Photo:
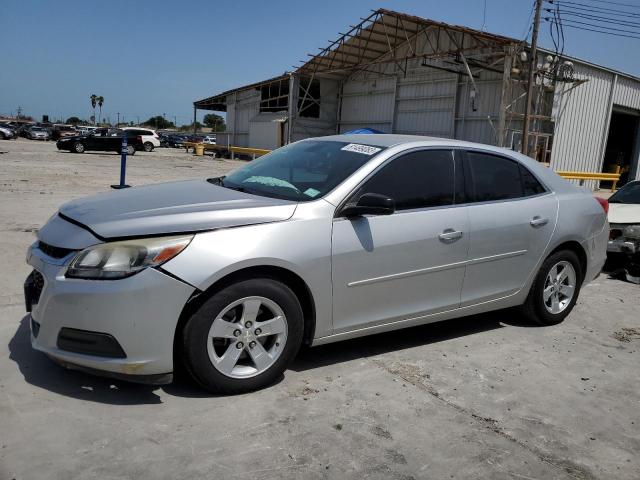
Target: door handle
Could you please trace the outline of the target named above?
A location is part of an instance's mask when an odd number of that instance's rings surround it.
[[[453,229],[450,228],[445,230],[439,235],[439,239],[444,242],[452,242],[456,240],[457,240],[463,236],[463,232],[461,231],[457,231]]]
[[[547,224],[549,220],[548,218],[543,218],[539,216],[535,216],[530,222],[531,227],[539,227],[543,226]]]

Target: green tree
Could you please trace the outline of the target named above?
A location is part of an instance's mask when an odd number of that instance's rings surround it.
[[[98,97],[94,94],[93,93],[90,97],[91,105],[93,109],[93,122],[95,126],[95,110],[97,102]]]
[[[148,119],[147,121],[143,122],[143,126],[144,125],[151,128],[160,129],[166,129],[175,128],[175,125],[171,122],[165,119],[163,116],[158,115]]]
[[[225,131],[226,127],[224,118],[216,114],[211,113],[205,115],[203,119],[204,125],[208,127],[213,129],[213,131],[217,132],[221,131]]]
[[[65,123],[67,124],[76,125],[84,122],[77,116],[73,116],[68,118],[67,119]]]
[[[178,129],[181,131],[193,132],[194,128],[194,124],[192,123],[188,125],[183,125]],[[196,132],[201,129],[203,125],[199,122],[197,121],[196,120],[195,125]]]
[[[96,99],[96,101],[99,107],[99,113],[100,111],[99,117],[99,121],[100,121],[102,113],[102,108],[104,101],[104,97],[102,96],[98,96]]]

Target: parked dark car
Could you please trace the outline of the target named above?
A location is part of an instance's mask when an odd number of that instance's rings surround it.
[[[67,150],[71,152],[80,153],[87,151],[108,151],[120,153],[123,137],[126,132],[127,138],[127,154],[134,155],[136,151],[144,149],[143,140],[141,136],[128,132],[120,130],[99,129],[94,132],[88,134],[62,138],[55,144],[59,150]]]
[[[182,147],[184,142],[185,142],[187,137],[184,135],[166,135],[163,137],[161,137],[161,146],[175,148]]]

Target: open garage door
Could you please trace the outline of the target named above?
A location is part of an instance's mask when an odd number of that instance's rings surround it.
[[[630,180],[635,179],[638,174],[638,158],[640,154],[640,112],[617,108],[614,106],[611,117],[602,170],[605,173],[614,173],[619,172],[621,176],[618,187],[622,186]],[[601,182],[601,188],[610,188],[610,182]]]

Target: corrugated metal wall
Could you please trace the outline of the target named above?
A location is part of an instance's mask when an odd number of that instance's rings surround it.
[[[396,77],[379,76],[362,80],[349,80],[344,83],[342,93],[341,117],[339,121],[339,132],[341,133],[355,129],[369,127],[388,133],[392,133],[392,128],[395,100],[395,91]]]
[[[611,73],[585,65],[575,64],[575,78],[589,80],[583,84],[576,86],[570,83],[559,83],[556,88],[555,113],[555,125],[554,140],[551,157],[551,167],[555,170],[586,171],[596,172],[600,171],[602,142],[607,140],[604,136],[608,122],[609,102],[613,77]]]
[[[558,84],[555,94],[554,107],[555,127],[553,148],[551,158],[551,167],[556,170],[601,172],[606,143],[611,111],[617,107],[640,110],[640,81],[606,70],[574,61],[575,77],[588,81],[573,88],[573,84]],[[588,182],[590,187],[595,187],[597,182]],[[640,168],[636,176],[640,176]]]
[[[625,107],[634,109],[640,111],[640,82],[630,78],[618,76],[614,90],[613,103]]]
[[[424,67],[414,62],[413,66],[409,65],[406,75],[390,76],[386,73],[378,75],[371,74],[344,82],[339,132],[343,132],[357,128],[370,127],[389,133],[424,135],[459,139],[491,144],[495,144],[501,94],[502,79],[500,75],[492,72],[482,72],[475,82],[478,90],[475,102],[471,101],[471,85],[468,77]]]
[[[249,90],[243,90],[231,95],[227,96],[227,113],[226,126],[227,130],[230,134],[230,140],[232,145],[249,147],[249,120],[259,113],[260,95],[260,91],[253,89]]]
[[[455,109],[457,76],[455,74],[439,73],[429,75],[427,71],[421,75],[415,75],[404,78],[398,78],[396,89],[395,108],[395,117],[393,125],[393,132],[403,134],[426,135],[450,138],[454,138],[454,115]]]

